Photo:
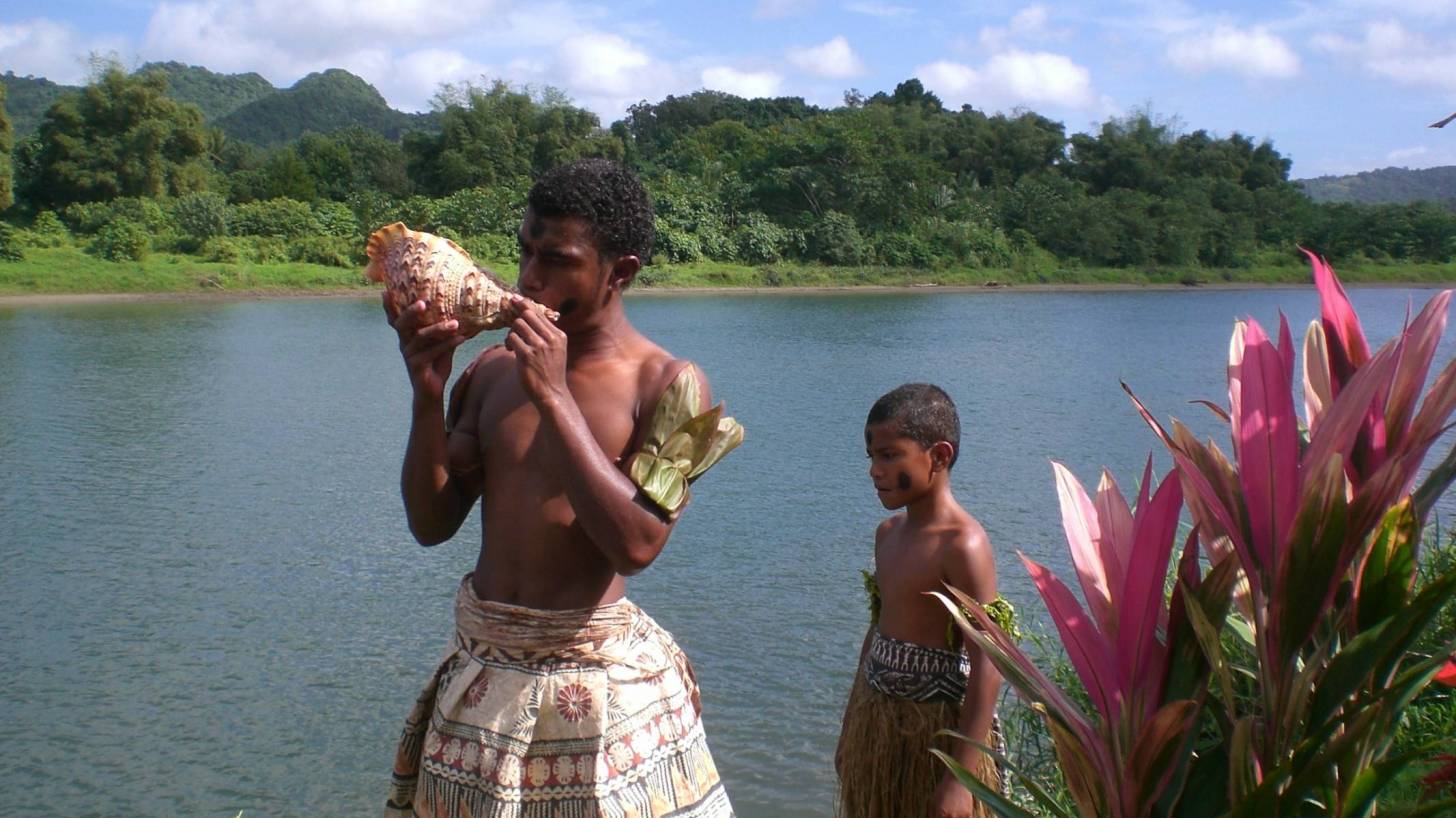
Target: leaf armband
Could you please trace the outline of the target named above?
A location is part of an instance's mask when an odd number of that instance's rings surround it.
[[[660,398],[652,416],[641,449],[629,458],[627,471],[629,478],[673,520],[690,499],[689,485],[743,441],[744,429],[734,418],[723,416],[723,403],[703,412],[700,384],[694,366],[688,365],[673,381]]]

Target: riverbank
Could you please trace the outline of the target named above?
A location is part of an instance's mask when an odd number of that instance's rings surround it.
[[[643,270],[631,292],[635,295],[730,293],[801,293],[903,291],[961,292],[1010,290],[1033,291],[1216,288],[1304,286],[1309,282],[1308,266],[1297,264],[1231,269],[1113,268],[1045,267],[1041,269],[956,268],[937,270],[902,268],[844,268],[782,263],[759,266],[705,262],[692,264],[652,266]],[[284,297],[365,297],[377,292],[377,286],[365,280],[360,269],[295,262],[252,264],[206,262],[191,256],[158,253],[141,262],[110,262],[91,256],[74,247],[30,248],[23,262],[0,262],[0,304],[151,299],[250,299]],[[1456,264],[1380,264],[1367,262],[1336,266],[1344,283],[1359,286],[1429,286],[1456,282]],[[514,263],[507,261],[488,265],[512,279]]]

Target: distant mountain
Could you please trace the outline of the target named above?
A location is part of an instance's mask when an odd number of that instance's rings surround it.
[[[279,93],[278,89],[259,74],[252,72],[241,74],[220,74],[198,66],[191,66],[176,62],[144,63],[136,73],[162,73],[168,80],[168,95],[176,100],[195,104],[201,109],[207,122],[218,119],[248,104]]]
[[[44,114],[59,96],[67,92],[81,90],[75,86],[60,85],[42,77],[18,76],[8,70],[0,79],[6,88],[5,110],[11,122],[14,135],[17,140],[28,136],[36,131]]]
[[[1456,209],[1456,165],[1415,170],[1391,167],[1344,176],[1325,176],[1295,181],[1315,202],[1400,203],[1422,200],[1442,202]]]
[[[270,146],[294,140],[306,132],[329,133],[357,124],[394,140],[407,130],[436,130],[434,114],[409,114],[392,109],[374,87],[362,79],[342,69],[331,69],[308,75],[289,88],[251,102],[218,119],[215,124],[232,138],[264,146]]]
[[[279,90],[257,73],[223,74],[176,62],[146,63],[136,71],[164,73],[168,81],[168,95],[178,100],[195,104],[202,110],[207,121],[223,130],[229,137],[267,147],[291,141],[306,132],[328,133],[357,125],[395,140],[408,130],[439,131],[438,114],[411,114],[392,109],[373,86],[347,71],[335,68],[306,76],[290,88]],[[82,90],[76,86],[61,85],[41,77],[21,76],[8,72],[0,77],[7,90],[5,105],[17,140],[35,132],[49,107],[64,93]]]

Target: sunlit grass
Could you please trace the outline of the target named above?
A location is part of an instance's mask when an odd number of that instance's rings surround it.
[[[638,290],[661,290],[690,288],[830,288],[864,286],[926,287],[937,286],[997,287],[1002,286],[1216,286],[1308,283],[1308,266],[1301,264],[1230,269],[1178,268],[1090,268],[1044,265],[1034,268],[964,268],[926,269],[883,267],[850,268],[787,262],[753,265],[703,261],[689,264],[657,265],[645,268],[638,277]],[[23,262],[0,262],[0,295],[123,293],[198,293],[202,294],[313,293],[372,289],[361,270],[297,262],[261,263],[217,263],[182,254],[154,253],[142,262],[110,262],[72,246],[27,248]],[[1410,284],[1456,282],[1456,264],[1364,263],[1337,266],[1345,283]],[[516,277],[512,262],[484,263],[510,281]]]

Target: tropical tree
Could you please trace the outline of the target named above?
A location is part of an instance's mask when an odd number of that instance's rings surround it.
[[[7,209],[14,203],[14,177],[11,156],[13,145],[13,137],[11,124],[5,109],[6,90],[4,85],[0,83],[0,211]]]
[[[205,188],[209,173],[204,157],[209,145],[201,111],[194,105],[179,103],[166,96],[166,76],[157,72],[129,76],[117,66],[110,66],[81,91],[60,97],[46,113],[39,128],[40,146],[36,172],[27,197],[33,204],[56,208],[75,202],[99,201],[124,196],[156,197],[183,194]]]

